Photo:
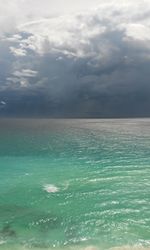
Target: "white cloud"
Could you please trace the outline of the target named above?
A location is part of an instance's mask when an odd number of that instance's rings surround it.
[[[35,77],[37,75],[37,71],[36,71],[29,69],[22,69],[21,71],[17,71],[13,72],[13,75],[17,77]]]
[[[11,53],[16,56],[25,56],[27,54],[25,49],[21,48],[17,48],[11,46],[10,49]],[[19,46],[21,47],[21,45]]]
[[[138,23],[133,23],[129,24],[126,28],[126,35],[129,39],[130,38],[134,40],[145,41],[150,41],[150,26],[148,25],[146,25]]]
[[[6,100],[10,98],[11,91],[17,94],[14,99],[19,98],[18,103],[22,103],[21,98],[24,94],[32,99],[33,95],[38,102],[44,103],[43,107],[49,104],[50,109],[59,103],[65,103],[65,107],[70,108],[70,104],[66,104],[66,100],[71,100],[67,103],[77,103],[79,109],[83,105],[86,111],[88,106],[86,101],[90,100],[89,105],[95,104],[92,109],[95,113],[95,107],[103,107],[103,103],[113,96],[115,100],[122,95],[127,103],[129,93],[134,93],[131,99],[135,99],[139,96],[144,99],[145,94],[149,93],[150,36],[150,0],[144,0],[75,0],[42,0],[6,0],[0,2],[0,44],[1,62],[3,67],[0,68],[1,82],[0,90],[8,93]],[[104,99],[108,92],[108,98]],[[117,102],[113,101],[112,106]]]
[[[16,42],[20,42],[20,41],[22,38],[22,36],[18,34],[14,34],[16,35],[12,35],[11,37],[6,37],[2,39],[3,41]]]
[[[10,84],[14,84],[12,85],[19,87],[17,86],[25,87],[29,86],[30,82],[29,79],[36,77],[38,73],[37,71],[29,69],[21,69],[23,70],[18,71],[20,70],[17,70],[13,72],[11,77],[7,77],[7,85],[9,86]]]
[[[115,16],[116,14],[118,22],[121,17],[122,21],[127,18],[131,19],[137,15],[138,18],[141,17],[142,13],[146,11],[148,16],[149,6],[149,0],[119,0],[121,1],[115,0],[75,0],[77,1],[69,0],[43,0],[45,1],[37,0],[7,0],[3,1],[0,1],[0,34],[7,32],[11,32],[18,28],[21,25],[28,22],[34,22],[46,18],[58,17],[70,14],[73,15],[78,12],[88,12],[93,9],[97,9],[100,5],[99,12],[100,16],[103,18],[104,16],[109,19]],[[112,23],[115,23],[116,17],[112,19]],[[121,9],[122,14],[119,13]]]
[[[0,101],[1,106],[2,105],[6,105],[6,102],[4,101]]]
[[[150,37],[150,17],[148,14],[150,10],[150,2],[147,0],[139,0],[135,1],[123,0],[118,2],[117,0],[107,0],[106,2],[102,1],[99,7],[85,12],[49,17],[40,12],[37,19],[37,13],[33,13],[27,17],[21,19],[17,23],[17,32],[13,33],[13,35],[5,38],[9,43],[10,52],[16,57],[13,67],[13,74],[7,78],[8,82],[20,83],[23,87],[29,85],[29,78],[32,78],[36,76],[37,72],[25,71],[25,68],[29,69],[34,64],[36,70],[36,56],[44,59],[47,55],[56,61],[54,72],[60,74],[57,70],[59,63],[65,63],[65,58],[70,59],[78,64],[78,61],[83,60],[86,67],[95,70],[103,71],[109,68],[116,68],[119,64],[132,65],[136,62],[150,60],[150,47],[149,43]],[[26,5],[23,13],[30,13]],[[21,0],[22,5],[30,1],[31,0],[25,1]],[[37,0],[38,9],[41,3]],[[48,77],[53,78],[53,74]],[[32,58],[31,64],[30,62],[30,58]]]
[[[150,17],[148,13],[150,10],[150,2],[147,0],[141,0],[133,1],[125,0],[119,1],[108,0],[105,4],[102,0],[99,7],[84,13],[51,17],[43,18],[42,16],[36,20],[28,21],[18,26],[18,32],[26,32],[31,34],[28,38],[20,40],[18,37],[18,46],[10,47],[11,52],[16,56],[26,56],[30,50],[43,55],[48,53],[64,55],[67,57],[78,58],[92,58],[98,61],[103,65],[109,63],[110,60],[119,54],[122,46],[130,46],[134,49],[135,44],[132,42],[141,42],[143,47],[144,48],[149,49],[150,31]],[[117,35],[112,33],[121,33],[120,41],[117,40]],[[112,37],[116,35],[116,38]],[[14,39],[13,35],[12,39]]]
[[[101,4],[102,0],[75,0],[77,1],[69,0],[43,0],[45,1],[37,0],[7,0],[3,1],[4,0],[0,1],[0,36],[4,34],[5,32],[7,33],[11,33],[15,31],[18,27],[20,25],[25,23],[29,21],[33,21],[41,19],[41,18],[58,16],[70,13],[72,13],[80,11],[86,11],[97,6],[100,2]]]

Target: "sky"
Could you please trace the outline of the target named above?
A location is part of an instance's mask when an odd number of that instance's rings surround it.
[[[0,116],[23,117],[71,117],[78,118],[119,117],[150,117],[150,0],[90,0],[19,0],[0,0]]]

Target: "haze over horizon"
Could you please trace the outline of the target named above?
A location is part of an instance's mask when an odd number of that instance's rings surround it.
[[[150,2],[147,0],[123,0],[118,2],[117,0],[79,0],[75,1],[71,0],[29,0],[0,0],[0,116],[13,117],[91,117],[150,117]]]

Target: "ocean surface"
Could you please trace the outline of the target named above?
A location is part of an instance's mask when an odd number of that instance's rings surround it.
[[[82,119],[71,120],[33,119],[0,119],[0,250],[41,249],[85,249],[90,250],[116,248],[150,248],[150,119]]]

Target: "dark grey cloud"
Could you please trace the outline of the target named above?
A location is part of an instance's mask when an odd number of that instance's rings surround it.
[[[71,16],[65,16],[49,18],[44,18],[37,21],[30,21],[17,27],[15,32],[4,34],[0,42],[0,50],[1,54],[0,63],[0,114],[12,116],[28,116],[93,117],[108,117],[149,116],[150,114],[150,48],[150,18],[148,15],[148,8],[150,11],[150,4],[146,1],[126,1],[126,4],[118,4],[116,0],[116,4],[104,4],[92,11]]]

